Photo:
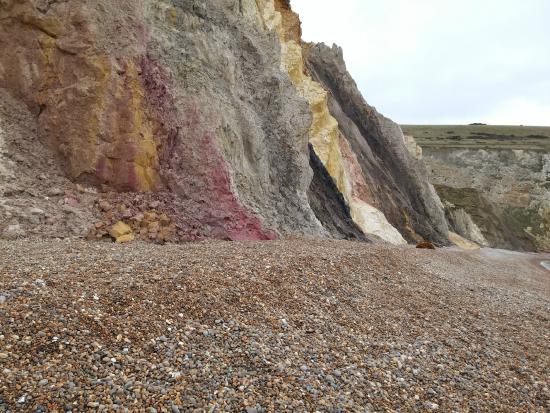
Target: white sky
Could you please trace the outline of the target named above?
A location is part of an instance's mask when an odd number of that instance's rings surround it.
[[[303,24],[304,40],[340,45],[343,49],[348,69],[354,77],[366,100],[384,114],[401,124],[463,124],[477,122],[496,124],[550,125],[550,0],[338,0],[291,0],[292,8],[299,13]]]

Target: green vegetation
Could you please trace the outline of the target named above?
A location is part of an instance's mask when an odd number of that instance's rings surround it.
[[[401,125],[404,134],[413,136],[419,145],[423,147],[441,147],[487,149],[517,149],[541,151],[550,151],[550,127],[522,126],[467,125]]]
[[[502,205],[500,206],[491,203],[479,190],[472,188],[458,188],[442,185],[433,185],[443,201],[451,202],[456,209],[464,209],[478,226],[491,245],[517,250],[537,251],[537,242],[546,249],[547,237],[546,227],[542,218],[535,209],[528,209]]]

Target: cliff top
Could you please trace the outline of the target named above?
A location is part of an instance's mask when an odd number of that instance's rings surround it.
[[[401,125],[404,134],[413,136],[419,145],[425,147],[442,147],[488,149],[505,149],[550,151],[550,127],[530,126],[480,125]]]

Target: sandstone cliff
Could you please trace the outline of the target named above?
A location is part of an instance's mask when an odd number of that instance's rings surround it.
[[[328,102],[330,111],[337,121],[346,152],[356,163],[354,174],[357,185],[356,192],[363,200],[384,213],[390,223],[402,233],[408,240],[417,241],[422,238],[442,243],[447,239],[448,231],[442,206],[429,181],[427,172],[422,162],[412,157],[406,148],[403,134],[399,126],[379,113],[366,103],[350,74],[347,72],[341,49],[336,46],[330,48],[322,44],[309,47],[307,57],[308,67],[313,76],[330,92]]]
[[[321,46],[305,47],[302,43],[299,19],[286,0],[235,0],[207,1],[181,0],[89,1],[3,0],[0,4],[0,88],[2,100],[0,115],[2,198],[0,205],[1,231],[12,236],[88,236],[93,239],[109,236],[109,227],[118,221],[127,222],[140,238],[161,241],[208,239],[271,239],[282,235],[297,234],[378,239],[396,243],[426,239],[439,243],[446,243],[446,224],[437,198],[427,185],[421,165],[407,154],[399,128],[366,105],[344,67],[341,54]],[[38,221],[27,208],[44,209]],[[13,107],[24,117],[12,119]],[[21,145],[36,148],[24,152]]]

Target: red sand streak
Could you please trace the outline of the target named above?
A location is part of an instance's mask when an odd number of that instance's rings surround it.
[[[185,206],[171,211],[171,216],[180,229],[189,233],[192,238],[210,237],[237,240],[257,240],[276,239],[276,234],[272,231],[263,229],[260,219],[242,205],[231,187],[231,177],[226,163],[216,143],[215,131],[219,121],[207,108],[190,98],[180,99],[176,102],[169,92],[171,81],[169,74],[149,57],[143,57],[140,63],[142,80],[146,93],[146,97],[156,123],[155,136],[159,144],[160,174],[167,188],[186,201]]]

